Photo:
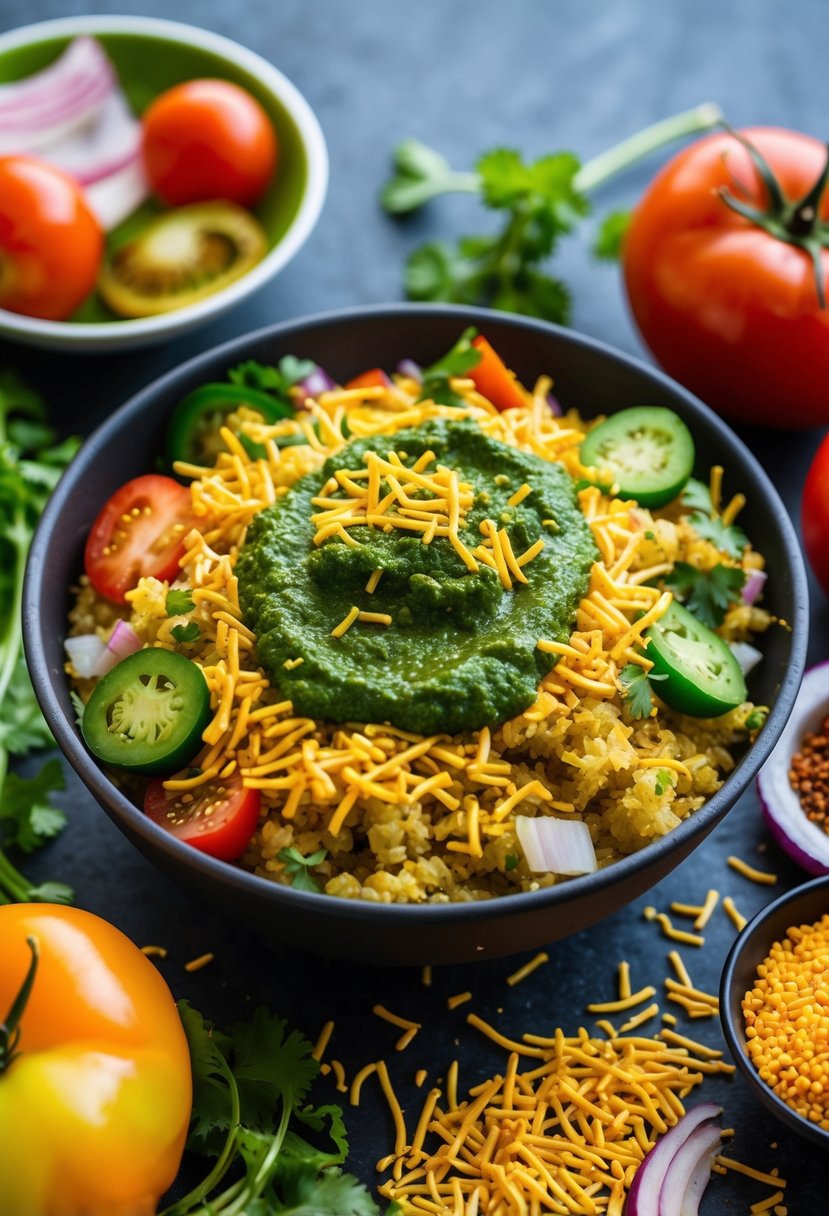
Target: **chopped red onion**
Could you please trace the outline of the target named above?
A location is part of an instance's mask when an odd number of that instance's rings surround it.
[[[589,829],[583,821],[576,819],[558,819],[542,815],[538,817],[516,816],[515,823],[517,836],[526,858],[529,869],[535,873],[551,873],[569,876],[595,872],[597,868],[596,855]]]
[[[297,386],[302,392],[305,397],[317,398],[321,393],[333,390],[337,387],[336,383],[328,373],[318,365],[308,376],[298,382]]]
[[[422,367],[415,361],[407,358],[400,361],[397,365],[396,370],[400,375],[422,383]]]
[[[564,410],[557,398],[553,393],[547,393],[547,403],[552,414],[557,417],[563,416]]]
[[[759,597],[763,589],[767,579],[767,573],[763,570],[753,570],[747,575],[742,592],[742,597],[743,603],[750,606],[754,604]]]
[[[744,674],[747,675],[753,670],[762,659],[762,652],[751,644],[744,642],[734,642],[729,645],[731,650],[738,662]]]
[[[64,647],[70,661],[78,676],[82,679],[91,678],[96,672],[97,665],[106,650],[105,645],[97,635],[92,634],[69,637],[64,642]]]
[[[757,778],[757,789],[767,825],[774,840],[801,868],[813,875],[829,874],[829,836],[821,827],[807,818],[797,792],[792,786],[789,777],[792,758],[802,745],[805,734],[817,730],[829,711],[829,661],[808,670],[805,675],[791,715],[778,741]]]

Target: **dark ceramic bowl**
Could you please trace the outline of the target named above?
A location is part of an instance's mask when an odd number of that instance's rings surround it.
[[[723,422],[667,377],[593,340],[544,323],[483,311],[437,306],[394,305],[345,311],[276,325],[203,354],[138,393],[91,436],[60,483],[45,512],[31,550],[24,596],[28,659],[37,696],[61,749],[99,803],[144,855],[194,893],[204,897],[264,934],[316,952],[377,962],[413,964],[457,962],[527,950],[578,931],[634,900],[681,862],[723,816],[749,784],[783,728],[802,676],[808,630],[806,581],[798,544],[786,511],[758,463]],[[728,490],[744,490],[749,501],[741,521],[768,559],[767,605],[793,626],[792,630],[772,629],[763,640],[764,658],[749,680],[752,698],[773,708],[757,739],[710,801],[668,836],[604,870],[545,890],[481,902],[447,905],[376,905],[295,891],[207,857],[178,842],[150,821],[113,784],[86,751],[75,725],[64,668],[63,642],[71,587],[81,570],[83,545],[90,525],[104,501],[126,480],[154,468],[170,411],[185,394],[246,358],[272,362],[289,352],[315,359],[341,381],[369,366],[392,367],[405,356],[426,364],[445,353],[468,323],[483,329],[508,363],[526,383],[545,371],[555,377],[555,391],[565,407],[577,407],[588,417],[633,405],[669,406],[686,420],[696,440],[699,475],[706,479],[712,463],[725,466]]]
[[[806,924],[815,924],[829,909],[829,876],[823,876],[784,894],[763,908],[741,932],[733,944],[725,963],[720,986],[720,1014],[725,1038],[736,1063],[753,1093],[782,1123],[795,1132],[825,1149],[829,1149],[829,1133],[796,1113],[761,1079],[747,1053],[745,1027],[741,1004],[743,997],[753,986],[758,966],[767,956],[773,944],[784,939],[789,928]]]

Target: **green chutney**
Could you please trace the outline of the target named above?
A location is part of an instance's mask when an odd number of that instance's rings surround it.
[[[454,733],[502,723],[533,703],[539,681],[558,660],[537,648],[538,639],[566,641],[598,553],[587,522],[577,504],[573,480],[563,467],[488,437],[475,422],[434,420],[415,428],[351,442],[254,518],[236,565],[244,622],[256,633],[259,661],[298,714],[332,722],[384,722],[419,734]],[[430,449],[437,461],[473,487],[474,499],[457,533],[470,551],[484,541],[479,524],[487,518],[506,531],[517,557],[542,538],[545,546],[523,569],[529,583],[505,589],[496,571],[483,564],[471,573],[447,536],[436,536],[427,545],[419,533],[357,525],[347,529],[357,548],[334,536],[315,546],[314,500],[338,470],[361,469],[366,452],[399,453],[408,467]],[[339,638],[331,633],[353,608],[391,615],[391,626],[356,622]],[[525,482],[532,491],[515,506],[507,502]],[[365,588],[375,570],[384,572],[372,595]]]

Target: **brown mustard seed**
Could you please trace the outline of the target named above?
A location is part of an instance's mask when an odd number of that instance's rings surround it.
[[[801,749],[793,756],[789,775],[792,786],[797,793],[807,818],[829,834],[829,716],[827,714],[817,731],[807,733],[804,737]]]

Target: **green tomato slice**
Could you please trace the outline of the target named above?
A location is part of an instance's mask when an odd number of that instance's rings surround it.
[[[671,410],[663,407],[633,407],[613,414],[589,432],[581,444],[580,457],[584,465],[609,474],[621,497],[634,499],[645,509],[660,507],[675,499],[688,480],[693,470],[695,454],[693,439],[687,427],[680,417]]]
[[[747,690],[742,670],[732,651],[720,637],[701,623],[685,608],[674,601],[665,614],[646,631],[645,637],[649,639],[645,653],[654,665],[649,677],[664,677],[653,681],[654,692],[668,705],[679,712],[701,718],[718,717],[746,701]]]
[[[200,668],[182,655],[160,648],[148,648],[126,657],[98,682],[84,710],[81,731],[88,748],[99,761],[135,772],[154,775],[169,774],[187,765],[201,748],[203,731],[210,720],[211,714],[208,686]]]

